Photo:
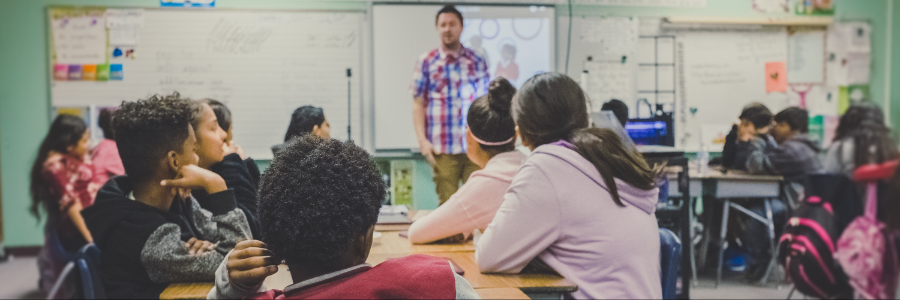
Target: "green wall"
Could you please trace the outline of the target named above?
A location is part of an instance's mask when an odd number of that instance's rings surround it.
[[[56,5],[127,7],[159,7],[159,0],[54,0],[0,0],[0,51],[0,175],[2,187],[3,234],[6,246],[25,246],[42,244],[43,239],[40,227],[36,219],[27,213],[30,200],[27,187],[29,183],[27,175],[39,143],[46,131],[50,120],[47,50],[47,34],[45,10],[47,6]],[[837,0],[839,19],[869,19],[873,26],[873,44],[872,95],[875,100],[884,99],[884,82],[887,70],[892,70],[891,81],[896,88],[892,90],[893,104],[890,111],[895,124],[900,124],[900,56],[900,21],[895,18],[893,36],[894,41],[891,68],[885,65],[887,39],[885,35],[888,13],[887,0]],[[751,0],[709,0],[707,8],[699,9],[573,6],[574,15],[663,16],[680,15],[691,16],[746,16],[757,15],[751,8]],[[265,9],[319,9],[364,10],[368,1],[217,0],[218,8]],[[557,11],[560,17],[568,14],[567,7],[561,4]],[[900,3],[894,3],[893,16],[900,16]],[[431,178],[419,178],[419,182],[428,182]]]

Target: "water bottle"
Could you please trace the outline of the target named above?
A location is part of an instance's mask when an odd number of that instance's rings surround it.
[[[698,154],[698,171],[701,176],[707,176],[709,168],[709,154],[708,147],[702,144],[701,150]]]

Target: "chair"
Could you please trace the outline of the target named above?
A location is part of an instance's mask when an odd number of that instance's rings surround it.
[[[63,299],[67,298],[76,299],[101,299],[106,298],[105,291],[97,271],[97,265],[99,264],[100,252],[98,248],[93,244],[89,244],[82,247],[78,252],[75,259],[66,264],[57,281],[48,295],[46,299]]]
[[[663,299],[675,299],[676,293],[676,286],[681,264],[682,248],[682,243],[675,233],[668,229],[664,228],[659,228],[660,244],[660,251],[661,281]]]

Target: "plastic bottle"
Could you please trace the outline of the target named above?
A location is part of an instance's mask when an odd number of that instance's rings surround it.
[[[709,169],[709,154],[708,147],[702,144],[701,151],[697,153],[698,167],[698,171],[701,176],[707,176]]]

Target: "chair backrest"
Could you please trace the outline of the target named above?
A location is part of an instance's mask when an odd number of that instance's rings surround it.
[[[48,294],[47,299],[102,299],[106,298],[105,291],[97,271],[97,267],[99,263],[100,255],[99,249],[93,244],[89,244],[82,247],[76,255],[75,259],[66,264],[59,276],[50,293]]]
[[[671,230],[664,228],[659,228],[660,244],[660,251],[661,281],[663,299],[675,299],[676,295],[676,286],[680,267],[682,252],[682,245],[680,239]]]
[[[98,270],[100,259],[100,251],[94,244],[89,244],[84,246],[79,250],[77,258],[75,262],[81,277],[81,284],[84,299],[102,299],[106,298],[105,291]]]
[[[51,290],[47,295],[46,299],[56,299],[77,298],[77,294],[75,297],[72,297],[70,289],[76,285],[73,281],[77,281],[77,277],[76,272],[72,272],[75,270],[75,262],[68,262],[64,267],[58,277]]]

